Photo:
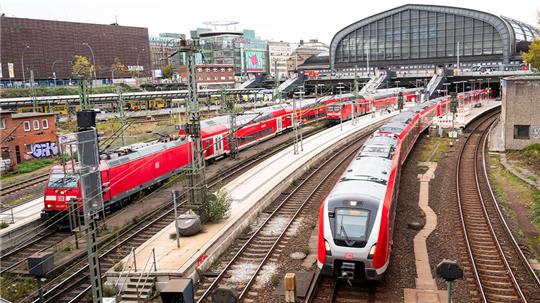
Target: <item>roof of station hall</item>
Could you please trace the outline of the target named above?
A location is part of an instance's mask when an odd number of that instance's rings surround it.
[[[336,33],[331,42],[330,49],[330,55],[331,65],[333,65],[337,46],[341,40],[351,33],[360,28],[395,14],[409,10],[415,10],[433,12],[447,14],[453,14],[470,18],[480,20],[491,25],[501,34],[501,38],[507,43],[503,46],[506,55],[510,55],[513,51],[513,47],[520,41],[532,41],[533,37],[540,37],[540,32],[532,26],[526,23],[507,17],[499,16],[486,12],[471,9],[456,7],[435,5],[413,4],[407,4],[405,5],[393,8],[362,19],[343,28]]]

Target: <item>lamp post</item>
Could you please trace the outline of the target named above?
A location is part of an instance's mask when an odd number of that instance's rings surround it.
[[[343,104],[341,103],[342,95],[343,83],[339,82],[341,83],[338,83],[338,87],[335,87],[339,89],[340,97],[340,129],[342,132],[343,128],[343,116],[342,112]]]
[[[443,86],[445,87],[445,91],[444,89],[445,92],[445,95],[448,95],[448,86],[451,84],[449,83],[443,83]]]
[[[139,64],[140,53],[136,47],[137,51],[137,58],[136,62],[137,70],[137,78],[141,77],[140,76],[140,72],[139,74],[140,71]],[[145,50],[145,48],[143,48],[142,47],[141,52],[144,52]]]
[[[61,62],[65,60],[55,60],[52,64],[51,69],[52,75],[54,82],[54,86],[58,85],[57,84],[56,81],[57,77],[56,79],[56,74],[54,68],[55,64]],[[70,63],[72,62],[70,61],[64,61]]]
[[[22,76],[23,78],[23,87],[25,87],[26,81],[25,77],[24,60],[24,56],[25,52],[31,47],[28,45],[27,44],[23,51],[21,57]]]
[[[92,57],[93,64],[94,68],[93,71],[94,79],[97,80],[96,72],[97,68],[97,67],[93,50],[91,46],[87,43],[85,42],[81,44],[89,48],[89,49],[91,53]]]

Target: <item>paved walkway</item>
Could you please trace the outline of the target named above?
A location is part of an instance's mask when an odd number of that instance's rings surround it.
[[[425,215],[426,222],[423,228],[415,237],[413,241],[417,276],[416,279],[416,289],[404,289],[404,303],[414,303],[418,302],[425,303],[438,303],[447,301],[447,295],[445,291],[439,291],[435,280],[432,275],[426,241],[429,236],[435,229],[437,225],[437,217],[433,210],[429,207],[429,181],[434,178],[435,169],[438,165],[434,162],[420,162],[419,166],[425,166],[429,169],[423,174],[418,175],[420,183],[419,205]]]

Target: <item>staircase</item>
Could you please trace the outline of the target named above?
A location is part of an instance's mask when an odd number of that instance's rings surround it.
[[[238,89],[244,89],[246,88],[251,84],[256,81],[256,78],[251,78],[253,79],[248,79],[248,80],[240,84],[237,88]]]
[[[129,303],[129,302],[136,303],[148,302],[154,293],[156,288],[155,285],[156,284],[155,277],[149,277],[142,279],[138,276],[130,277],[120,297],[120,302],[124,302]]]
[[[306,77],[304,74],[299,74],[301,75],[296,75],[287,80],[281,84],[278,88],[279,92],[284,96],[291,91],[294,91],[298,86],[302,85],[305,81]]]
[[[436,90],[440,88],[446,78],[446,76],[447,72],[445,68],[439,67],[436,72],[430,80],[426,88],[426,93],[428,97],[428,99],[430,99],[436,96]]]
[[[377,75],[373,76],[364,87],[360,90],[360,94],[365,94],[375,92],[379,86],[387,80],[388,76],[388,75],[386,71],[380,71]]]

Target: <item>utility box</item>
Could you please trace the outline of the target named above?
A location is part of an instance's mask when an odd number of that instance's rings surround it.
[[[171,279],[163,289],[160,293],[161,298],[163,303],[194,303],[194,292],[192,280],[183,278],[180,279]]]
[[[38,277],[42,277],[52,270],[54,266],[54,254],[49,252],[38,252],[28,257],[27,262],[28,270],[30,275]]]

